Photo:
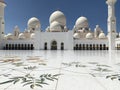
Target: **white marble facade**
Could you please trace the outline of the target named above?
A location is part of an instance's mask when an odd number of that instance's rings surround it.
[[[6,5],[4,1],[5,0],[0,0],[0,23],[1,21],[0,30],[0,49],[11,50],[29,50],[33,49],[38,50],[74,50],[108,50],[110,46],[111,49],[119,49],[119,41],[120,43],[119,36],[116,32],[116,21],[114,9],[115,2],[114,4],[113,1],[116,2],[116,0],[107,0],[108,8],[108,22],[111,22],[109,23],[108,24],[108,34],[106,35],[99,25],[96,25],[95,29],[93,30],[90,29],[89,22],[87,18],[83,16],[80,17],[76,20],[75,25],[74,25],[72,30],[69,30],[66,25],[67,19],[66,21],[66,17],[63,12],[62,12],[58,10],[54,12],[50,15],[49,21],[49,25],[44,32],[43,30],[42,32],[41,27],[40,21],[38,18],[34,17],[30,18],[28,21],[27,25],[27,29],[24,30],[24,32],[21,32],[18,26],[15,26],[13,33],[8,33],[6,36],[4,33],[4,24],[5,26],[4,17],[4,9]],[[114,20],[114,24],[113,22]]]

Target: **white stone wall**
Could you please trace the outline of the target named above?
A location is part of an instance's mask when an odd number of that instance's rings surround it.
[[[120,46],[120,38],[116,38],[115,41],[115,47],[117,47],[117,44],[119,48]]]
[[[96,44],[94,45],[98,44],[100,45],[101,44],[105,44],[108,48],[109,42],[108,44],[108,39],[81,39],[77,40],[74,40],[74,46],[77,44],[89,44],[87,45],[93,44],[91,45]]]
[[[7,44],[34,44],[34,40],[4,40],[2,44],[4,46]]]
[[[56,41],[57,43],[57,49],[60,50],[61,48],[61,43],[64,43],[64,49],[72,49],[73,43],[71,42],[73,42],[72,38],[73,40],[72,36],[73,38],[72,34],[73,36],[72,31],[68,31],[70,32],[40,32],[40,33],[36,35],[36,38],[35,43],[39,43],[38,44],[34,46],[39,47],[39,49],[43,50],[44,48],[44,44],[47,43],[47,48],[50,49],[51,49],[51,45],[52,41]],[[37,46],[38,45],[40,46]]]

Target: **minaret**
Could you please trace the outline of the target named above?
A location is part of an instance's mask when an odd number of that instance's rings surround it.
[[[1,40],[4,33],[5,26],[4,15],[4,9],[6,5],[4,1],[5,0],[0,0],[0,38]]]
[[[115,3],[118,1],[116,0],[107,0],[106,2],[108,6],[108,23],[107,21],[108,25],[108,32],[109,46],[109,50],[115,50],[115,45],[116,31],[116,23],[115,10]]]

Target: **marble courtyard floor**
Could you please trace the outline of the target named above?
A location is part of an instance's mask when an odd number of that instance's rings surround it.
[[[0,51],[0,90],[51,90],[120,90],[120,51],[109,52],[107,51],[72,51],[68,50],[62,51],[51,51],[47,50],[49,51]]]

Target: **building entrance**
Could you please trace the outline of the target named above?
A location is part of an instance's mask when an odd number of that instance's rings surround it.
[[[51,50],[57,50],[57,42],[55,41],[54,40],[51,44]]]

